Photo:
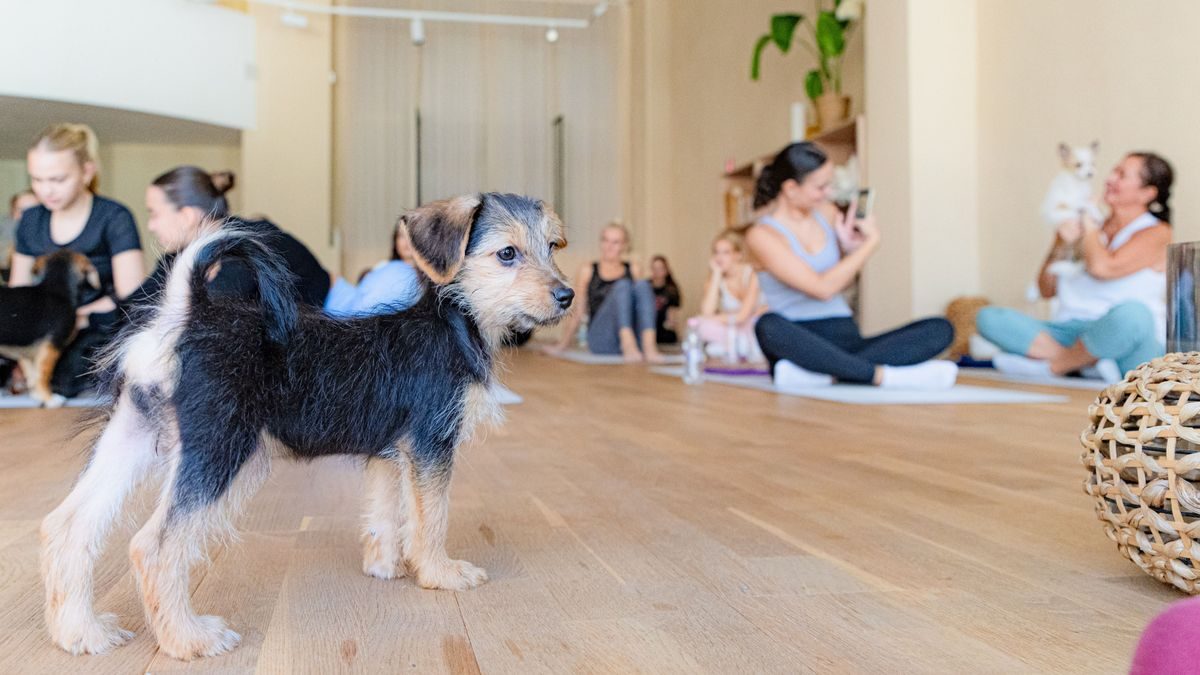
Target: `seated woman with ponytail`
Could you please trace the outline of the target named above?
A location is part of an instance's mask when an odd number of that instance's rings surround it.
[[[1058,297],[1053,321],[1038,321],[1010,308],[992,307],[982,308],[977,317],[978,333],[1004,350],[993,361],[998,371],[1027,376],[1063,375],[1095,366],[1095,375],[1110,382],[1120,380],[1124,373],[1164,353],[1166,322],[1166,259],[1171,236],[1169,200],[1174,173],[1169,163],[1152,152],[1133,152],[1124,157],[1106,179],[1104,200],[1111,213],[1101,225],[1085,214],[1061,224],[1039,275],[1039,290],[1044,298]],[[1077,251],[1082,254],[1082,265],[1055,265],[1075,256]]]
[[[835,381],[895,388],[950,388],[956,380],[957,368],[952,362],[931,360],[950,345],[954,333],[948,321],[940,318],[925,319],[874,337],[863,337],[842,294],[879,246],[880,236],[872,215],[859,221],[843,216],[830,201],[833,167],[822,150],[804,141],[787,146],[761,174],[756,187],[755,208],[766,212],[746,233],[747,245],[761,267],[759,281],[770,312],[759,318],[755,328],[760,347],[770,363],[776,386],[782,390],[827,385]]]
[[[99,179],[98,142],[93,131],[83,124],[56,124],[46,129],[36,137],[27,154],[27,167],[32,189],[40,203],[23,211],[16,231],[10,278],[11,286],[32,285],[35,258],[68,249],[87,256],[99,274],[102,288],[84,294],[83,305],[77,308],[79,332],[58,360],[51,382],[53,392],[69,398],[89,386],[93,355],[113,337],[118,320],[117,303],[134,291],[144,279],[144,269],[139,237],[132,214],[123,204],[97,194]]]
[[[181,166],[164,173],[153,181],[146,191],[146,204],[149,214],[148,229],[155,236],[165,253],[146,282],[122,304],[128,316],[136,321],[139,311],[151,305],[165,283],[171,264],[178,253],[198,237],[203,223],[213,220],[227,219],[228,224],[260,235],[268,247],[280,255],[291,272],[295,275],[293,290],[296,299],[305,304],[320,309],[330,288],[330,276],[306,247],[296,239],[267,220],[244,220],[230,216],[225,194],[234,186],[234,175],[229,172],[209,173],[195,166]],[[253,274],[237,260],[222,263],[218,273],[209,284],[210,290],[223,295],[245,295],[254,293]]]

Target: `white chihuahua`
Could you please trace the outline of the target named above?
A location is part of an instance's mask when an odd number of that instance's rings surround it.
[[[1099,223],[1102,216],[1092,197],[1093,192],[1092,181],[1095,174],[1095,156],[1098,149],[1098,140],[1089,145],[1072,148],[1063,142],[1058,147],[1062,168],[1051,183],[1042,207],[1042,215],[1047,225],[1056,229],[1065,221],[1078,218],[1085,214],[1089,215]]]
[[[1058,147],[1062,168],[1053,180],[1043,203],[1042,214],[1047,226],[1056,231],[1064,222],[1089,216],[1098,223],[1102,220],[1102,214],[1092,198],[1092,179],[1095,174],[1095,156],[1098,149],[1098,140],[1089,145],[1072,148],[1063,142]],[[1083,268],[1077,248],[1072,248],[1070,253],[1050,265],[1048,271],[1059,278],[1079,273]],[[1034,284],[1026,294],[1035,298],[1038,294]]]

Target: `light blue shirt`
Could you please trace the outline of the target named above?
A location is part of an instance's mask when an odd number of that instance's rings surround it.
[[[400,311],[412,306],[420,298],[423,291],[417,274],[413,267],[403,261],[395,260],[383,264],[370,271],[357,286],[340,277],[336,280],[325,301],[324,310],[329,315],[340,318],[358,317]]]
[[[852,313],[844,298],[838,294],[826,300],[820,300],[792,287],[764,270],[759,273],[760,286],[770,311],[792,321],[804,321],[840,317],[851,317]],[[789,229],[770,216],[764,216],[759,221],[784,235],[789,243],[791,250],[817,273],[823,273],[838,263],[841,258],[836,233],[820,213],[814,212],[813,216],[825,232],[825,244],[821,250],[814,254],[809,253]]]

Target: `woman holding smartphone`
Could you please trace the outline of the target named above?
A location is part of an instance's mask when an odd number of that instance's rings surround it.
[[[958,371],[952,362],[931,360],[948,347],[954,334],[951,325],[943,318],[924,319],[874,337],[863,337],[842,294],[880,246],[880,236],[872,214],[861,219],[843,216],[830,200],[833,167],[823,152],[812,143],[805,142],[788,145],[761,174],[756,185],[755,207],[765,213],[748,229],[745,241],[760,266],[759,279],[769,310],[756,324],[757,339],[771,366],[776,386],[783,390],[826,385],[835,381],[895,388],[937,389],[953,387]],[[857,204],[851,204],[849,213],[854,214]]]

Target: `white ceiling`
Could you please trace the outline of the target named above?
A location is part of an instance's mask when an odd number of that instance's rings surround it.
[[[92,127],[102,143],[199,144],[239,145],[241,133],[235,129],[157,115],[64,102],[0,96],[0,159],[23,159],[32,138],[48,125],[58,122],[74,122],[85,123]]]

